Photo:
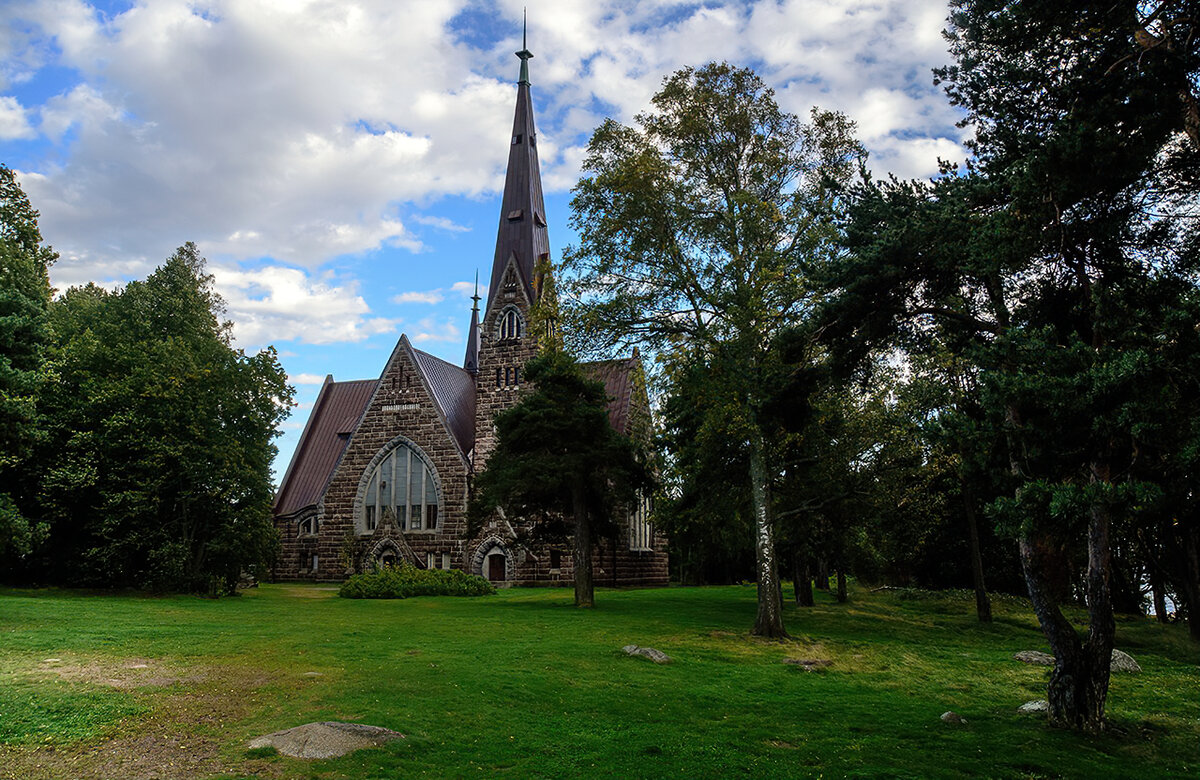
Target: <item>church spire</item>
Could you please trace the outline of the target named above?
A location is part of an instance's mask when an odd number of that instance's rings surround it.
[[[473,303],[466,350],[463,368],[473,374],[478,374],[479,367],[478,363],[479,357],[479,303],[481,299],[478,293],[478,271],[476,271],[475,290],[471,299]]]
[[[533,287],[535,267],[541,258],[549,259],[549,246],[536,145],[536,137],[528,72],[528,61],[532,56],[523,31],[523,49],[516,53],[521,62],[507,170],[495,252],[488,292],[488,311],[503,286],[503,276],[510,261],[514,259],[518,274],[530,301],[536,300]]]

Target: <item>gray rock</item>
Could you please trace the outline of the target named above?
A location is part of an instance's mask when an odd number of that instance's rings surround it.
[[[310,759],[320,759],[341,756],[360,749],[379,746],[396,739],[404,739],[404,734],[380,727],[361,724],[336,722],[311,723],[259,737],[250,741],[249,748],[273,747],[280,753],[288,756]]]
[[[1114,649],[1112,653],[1110,670],[1116,672],[1140,673],[1141,669],[1140,665],[1130,656],[1122,651]],[[1056,660],[1053,655],[1037,651],[1020,651],[1014,655],[1014,659],[1025,663],[1038,665],[1053,666]]]
[[[1053,666],[1055,662],[1055,656],[1039,651],[1020,651],[1013,656],[1014,659],[1028,664]]]
[[[796,665],[801,667],[806,671],[812,671],[816,669],[830,666],[833,661],[826,659],[807,659],[785,658],[783,663],[791,665]]]
[[[946,723],[957,724],[965,724],[968,722],[958,714],[952,711],[947,711],[941,715],[941,720]]]
[[[1018,708],[1018,712],[1024,714],[1046,713],[1049,709],[1048,701],[1044,700],[1034,700],[1025,703]]]
[[[658,664],[664,664],[671,663],[673,659],[665,653],[654,648],[646,647],[641,647],[631,644],[623,647],[622,649],[627,655],[645,657]]]
[[[1116,649],[1112,649],[1110,671],[1117,672],[1140,673],[1142,670],[1139,664],[1128,654]]]

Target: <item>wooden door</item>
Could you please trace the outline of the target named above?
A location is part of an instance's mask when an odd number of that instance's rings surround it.
[[[503,582],[506,580],[505,563],[506,561],[504,553],[492,553],[487,556],[488,579],[492,582]]]

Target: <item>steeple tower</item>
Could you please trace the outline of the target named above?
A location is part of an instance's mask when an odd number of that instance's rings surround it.
[[[485,312],[490,312],[501,290],[505,270],[514,258],[520,280],[530,301],[535,301],[534,270],[540,258],[550,255],[538,158],[527,61],[534,55],[528,50],[523,32],[523,48],[515,54],[521,59],[517,97],[497,239]]]
[[[495,445],[494,417],[497,412],[510,408],[520,400],[525,364],[539,352],[539,336],[531,325],[533,309],[545,289],[553,287],[537,275],[549,266],[549,247],[537,151],[537,140],[532,108],[528,62],[533,57],[523,40],[523,48],[515,54],[521,61],[512,134],[509,140],[509,156],[486,306],[481,316],[473,315],[473,328],[468,340],[467,369],[472,356],[472,344],[476,343],[476,432],[473,467],[481,469]]]

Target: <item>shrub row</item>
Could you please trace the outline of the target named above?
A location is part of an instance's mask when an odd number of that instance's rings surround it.
[[[375,571],[351,576],[340,586],[339,595],[346,598],[407,598],[415,596],[442,595],[453,596],[477,596],[495,594],[495,588],[484,578],[460,570],[420,569],[405,562],[400,567],[379,569]]]

